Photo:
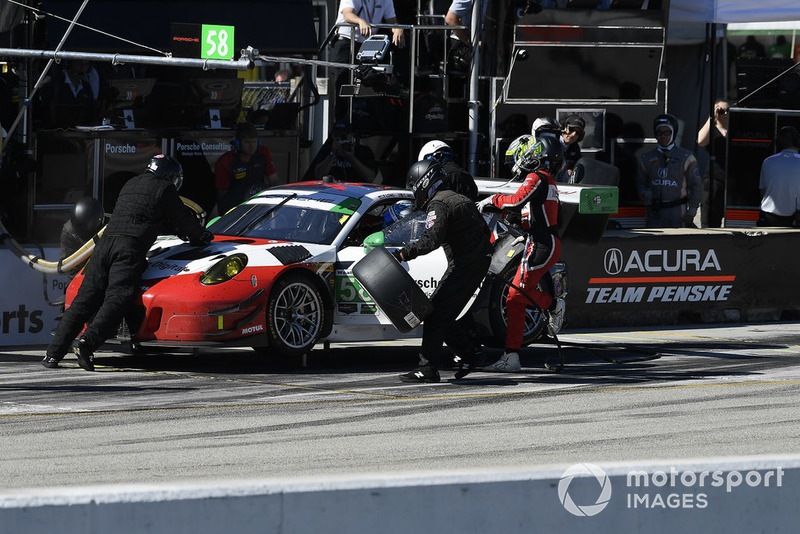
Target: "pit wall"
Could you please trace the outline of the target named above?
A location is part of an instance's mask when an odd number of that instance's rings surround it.
[[[202,534],[265,532],[285,534],[314,532],[337,533],[479,533],[494,532],[625,533],[670,534],[677,532],[796,532],[800,514],[800,456],[686,461],[657,464],[583,464],[519,471],[334,478],[305,481],[277,481],[161,486],[119,486],[17,491],[0,494],[0,534],[20,534],[50,532],[65,534],[113,532],[117,534],[139,533]]]

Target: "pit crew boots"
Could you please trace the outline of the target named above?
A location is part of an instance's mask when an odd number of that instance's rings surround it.
[[[399,375],[400,380],[404,382],[417,383],[436,383],[440,382],[440,375],[437,369],[431,365],[423,365],[407,373]]]
[[[454,374],[455,379],[462,379],[482,365],[485,358],[481,350],[461,358],[463,357],[455,356],[458,360],[458,369]]]
[[[77,357],[80,367],[87,371],[94,371],[93,356],[93,351],[89,348],[88,344],[84,338],[81,338],[78,343],[78,346],[73,349]]]
[[[41,363],[45,368],[55,368],[59,367],[59,363],[64,356],[58,357],[47,355],[46,354]]]

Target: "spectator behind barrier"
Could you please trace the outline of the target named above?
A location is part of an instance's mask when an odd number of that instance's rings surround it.
[[[319,180],[326,176],[331,176],[339,181],[348,182],[374,182],[377,172],[377,163],[373,152],[369,147],[359,144],[353,133],[352,127],[346,122],[337,122],[334,126],[329,137],[322,149],[325,150],[327,145],[329,152],[314,168],[315,179]]]
[[[711,118],[707,119],[705,123],[698,133],[697,142],[700,147],[711,147],[710,152],[714,154],[713,171],[713,184],[711,180],[711,165],[703,177],[703,198],[701,210],[701,227],[721,227],[725,206],[726,160],[726,140],[728,127],[729,105],[726,100],[721,99],[714,103],[714,131],[710,126]]]
[[[778,153],[766,158],[762,164],[759,185],[759,189],[762,196],[757,226],[796,227],[796,219],[800,205],[800,153],[800,134],[794,126],[784,126],[779,131],[775,141]]]
[[[232,208],[248,199],[265,188],[279,184],[279,177],[271,153],[268,148],[262,145],[256,128],[252,123],[246,122],[237,125],[236,136],[231,143],[231,150],[220,156],[215,166],[215,181],[218,201],[216,210],[217,214],[222,215]]]

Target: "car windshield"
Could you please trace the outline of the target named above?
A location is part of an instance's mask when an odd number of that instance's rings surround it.
[[[318,244],[331,244],[349,218],[351,212],[347,210],[330,209],[326,210],[304,206],[299,206],[285,203],[273,204],[250,204],[238,205],[209,226],[209,230],[216,235],[246,237],[262,239],[287,240]]]

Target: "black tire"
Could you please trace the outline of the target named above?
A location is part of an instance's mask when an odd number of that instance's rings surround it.
[[[491,330],[491,338],[489,342],[496,347],[504,347],[507,327],[506,312],[506,300],[510,284],[513,280],[520,262],[512,262],[503,269],[490,288],[488,314]],[[529,345],[539,338],[546,325],[540,309],[532,304],[526,309],[526,323],[523,338],[523,346]]]
[[[257,352],[281,356],[300,356],[310,351],[319,339],[324,325],[326,312],[322,295],[309,277],[299,273],[289,273],[275,282],[267,302],[266,319],[267,334],[269,338],[269,347],[259,348]]]

